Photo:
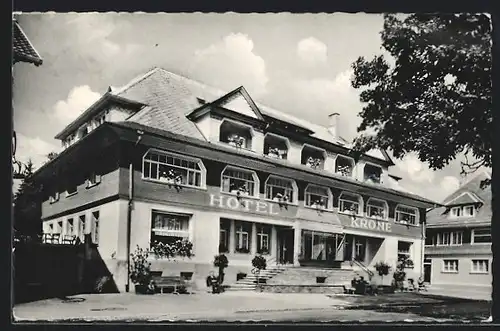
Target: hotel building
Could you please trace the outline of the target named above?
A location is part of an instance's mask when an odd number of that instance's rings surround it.
[[[427,216],[424,269],[425,280],[433,285],[448,285],[469,287],[474,286],[491,288],[492,276],[491,226],[492,210],[491,206],[492,194],[490,185],[481,189],[481,182],[486,179],[491,179],[491,174],[487,171],[482,171],[465,183],[445,200],[444,207],[437,208],[429,211]]]
[[[228,91],[222,91],[156,67],[120,88],[110,87],[106,93],[57,135],[64,148],[59,156],[39,169],[34,176],[44,184],[44,199],[42,210],[43,232],[81,236],[90,233],[102,259],[106,264],[120,290],[127,289],[127,255],[137,247],[148,248],[153,241],[169,242],[182,238],[193,242],[194,257],[172,261],[151,259],[152,268],[170,273],[193,271],[195,280],[202,285],[216,254],[225,253],[229,260],[225,282],[234,282],[236,272],[250,272],[252,256],[259,253],[266,256],[269,264],[339,268],[371,268],[380,260],[395,265],[399,254],[409,255],[416,264],[409,274],[420,275],[423,258],[423,227],[427,209],[435,205],[432,201],[404,191],[396,181],[400,178],[389,175],[388,168],[394,164],[385,151],[371,151],[355,160],[350,155],[349,143],[338,136],[337,113],[330,116],[330,127],[319,126],[255,102],[243,87]]]

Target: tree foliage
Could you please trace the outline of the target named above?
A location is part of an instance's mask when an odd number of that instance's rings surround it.
[[[354,88],[362,89],[360,99],[365,105],[360,114],[362,122],[358,128],[359,134],[354,143],[354,152],[365,152],[373,148],[391,149],[396,158],[402,158],[408,153],[416,153],[422,162],[427,162],[432,169],[441,169],[462,152],[466,156],[462,166],[462,174],[471,173],[481,167],[491,167],[491,156],[493,125],[492,112],[492,82],[491,25],[490,18],[484,14],[414,14],[401,18],[393,14],[386,14],[384,18],[384,25],[381,34],[383,49],[396,61],[393,65],[382,54],[369,61],[360,56],[352,65],[354,73],[351,83]]]

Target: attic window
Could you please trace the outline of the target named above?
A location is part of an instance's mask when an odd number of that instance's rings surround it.
[[[473,217],[475,213],[475,207],[471,205],[467,205],[469,206],[464,206],[452,207],[450,210],[449,216],[452,218],[471,217]]]
[[[370,164],[366,164],[364,168],[364,181],[378,184],[382,183],[381,182],[382,167],[378,166]]]
[[[282,159],[287,159],[288,147],[286,139],[271,134],[267,134],[264,139],[264,154],[270,157]]]
[[[240,148],[251,149],[252,145],[252,128],[230,121],[224,120],[220,126],[220,141],[235,147]]]
[[[353,173],[354,165],[354,160],[351,158],[345,156],[339,155],[338,155],[335,161],[335,172],[336,174],[348,177],[352,177]]]
[[[305,145],[302,150],[301,163],[301,164],[305,165],[310,168],[315,169],[324,169],[325,155],[326,154],[324,150],[315,148],[311,146]]]

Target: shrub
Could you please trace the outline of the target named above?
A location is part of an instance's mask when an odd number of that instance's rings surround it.
[[[151,271],[150,269],[151,263],[147,261],[149,254],[149,249],[143,249],[137,246],[135,252],[131,254],[132,261],[131,265],[130,274],[130,278],[134,284],[145,285],[149,284],[151,277]]]
[[[374,267],[377,272],[382,279],[382,284],[383,282],[383,277],[387,275],[388,275],[391,270],[392,269],[390,265],[382,261],[375,263]]]
[[[214,261],[213,263],[215,267],[218,267],[219,271],[219,277],[218,275],[219,281],[219,283],[222,284],[224,280],[224,272],[223,272],[226,267],[228,267],[228,261],[227,257],[223,254],[219,254],[214,257]]]

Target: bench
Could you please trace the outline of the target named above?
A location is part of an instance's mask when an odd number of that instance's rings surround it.
[[[159,290],[160,293],[164,293],[165,289],[173,289],[173,294],[179,294],[179,287],[186,291],[186,282],[179,276],[153,276],[152,279],[154,281],[155,285],[155,289]]]

